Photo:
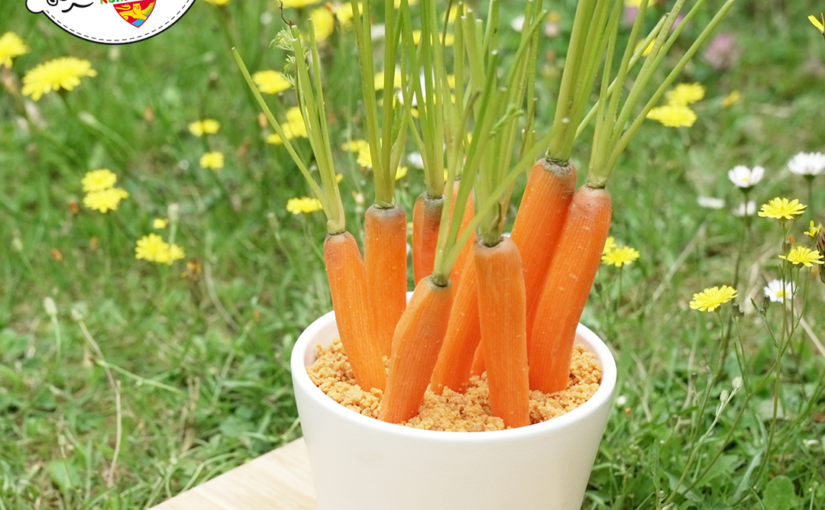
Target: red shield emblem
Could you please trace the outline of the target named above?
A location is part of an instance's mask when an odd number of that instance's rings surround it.
[[[119,15],[126,21],[136,27],[142,26],[147,20],[154,8],[156,0],[140,0],[131,2],[114,4],[114,6]]]

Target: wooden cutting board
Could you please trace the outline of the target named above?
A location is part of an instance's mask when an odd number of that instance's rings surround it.
[[[217,477],[154,507],[149,510],[317,510],[315,495],[304,439],[301,438]]]

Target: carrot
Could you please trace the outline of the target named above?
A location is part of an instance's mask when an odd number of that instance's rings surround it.
[[[472,250],[474,238],[470,237],[462,248],[457,258],[450,275],[450,280],[457,289],[464,270],[465,264],[469,254]],[[472,194],[470,195],[466,203],[460,226],[459,235],[464,232],[468,225],[475,215],[475,211]],[[453,185],[452,196],[450,211],[451,217],[454,213],[454,209],[460,185],[460,180],[456,180]]]
[[[473,363],[474,355],[478,348],[480,339],[478,299],[476,284],[476,273],[471,250],[460,282],[457,286],[455,300],[450,314],[447,332],[432,375],[431,386],[434,392],[441,395],[445,386],[455,391],[463,393],[466,389]]]
[[[524,280],[526,288],[527,308],[528,345],[536,308],[547,271],[559,238],[567,211],[575,191],[576,179],[576,168],[570,163],[559,163],[543,158],[533,166],[512,231],[511,238],[517,245],[522,259]]]
[[[370,315],[369,296],[367,289],[366,270],[354,237],[346,231],[339,234],[328,234],[324,242],[324,257],[340,338],[351,364],[358,385],[367,391],[372,388],[384,389],[386,381],[386,374],[374,326],[373,320]]]
[[[474,260],[478,281],[477,285],[481,340],[486,365],[491,409],[493,414],[503,419],[506,426],[514,428],[529,425],[529,386],[526,323],[526,297],[521,258],[517,247],[511,239],[503,236],[497,245],[489,247],[480,238],[474,249]]]
[[[412,247],[414,278],[416,285],[424,278],[432,273],[434,265],[436,244],[438,239],[440,219],[444,201],[443,197],[432,198],[425,190],[416,200],[413,212],[413,226]]]
[[[381,405],[379,419],[392,423],[399,423],[408,420],[417,414],[430,379],[447,327],[454,296],[454,287],[447,281],[445,287],[435,284],[432,276],[420,281],[395,331],[389,376]]]
[[[407,270],[406,234],[407,230],[405,210],[395,203],[391,208],[379,208],[375,206],[368,208],[365,217],[365,263],[369,296],[373,309],[371,313],[375,321],[376,334],[382,354],[389,357],[391,353],[393,335],[397,324],[406,306]]]
[[[486,367],[482,345],[481,347],[480,341],[473,357],[472,366],[470,376],[480,376],[486,371]]]
[[[565,389],[568,381],[570,363],[577,325],[583,311],[598,268],[609,229],[612,211],[610,196],[606,190],[584,185],[577,191],[570,206],[561,236],[548,272],[537,307],[529,351],[530,375],[530,387],[546,393],[551,393]]]

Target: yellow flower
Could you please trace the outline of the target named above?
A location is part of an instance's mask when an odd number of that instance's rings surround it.
[[[737,291],[731,287],[724,285],[720,289],[719,287],[707,288],[702,293],[694,294],[693,299],[690,303],[690,308],[695,310],[712,312],[725,303],[737,296]]]
[[[655,43],[655,40],[652,40],[648,45],[643,52],[643,56],[648,56],[651,52]],[[642,46],[644,42],[643,40],[637,42],[635,47],[634,49],[634,53],[638,52],[639,50]]]
[[[92,192],[105,190],[113,187],[117,180],[117,176],[108,169],[100,169],[87,172],[82,180],[83,192]]]
[[[92,210],[96,210],[102,213],[106,213],[110,210],[116,210],[121,200],[129,197],[129,193],[120,188],[110,188],[91,192],[83,198],[84,205]]]
[[[194,122],[189,124],[188,127],[189,131],[195,136],[200,137],[206,134],[213,134],[217,133],[220,127],[220,123],[218,121],[211,119],[206,119]]]
[[[144,236],[136,242],[136,253],[135,258],[154,262],[170,264],[175,261],[185,257],[185,253],[178,245],[166,243],[159,235],[153,233]]]
[[[323,0],[283,0],[283,8],[302,8],[307,6],[317,4]]]
[[[408,171],[408,167],[404,166],[405,167],[401,167],[397,170],[395,179],[396,181],[401,179],[402,178],[407,175]]]
[[[401,0],[394,0],[394,6],[396,9],[400,8],[402,3]],[[418,0],[408,0],[408,5],[413,6],[418,4]]]
[[[340,173],[336,173],[336,181],[337,183],[341,183],[343,181],[344,177],[344,175]]]
[[[768,217],[776,219],[791,219],[802,214],[808,206],[800,204],[798,199],[790,201],[786,198],[777,198],[773,199],[768,203],[762,205],[758,215],[761,217]]]
[[[20,56],[29,52],[29,48],[25,44],[21,38],[15,32],[7,32],[0,37],[0,68],[4,65],[9,68],[11,68],[13,64],[12,59],[16,57]]]
[[[641,6],[641,0],[624,0],[624,5],[627,7],[635,7],[637,8]]]
[[[281,124],[281,127],[285,134],[287,141],[297,137],[307,138],[308,134],[299,107],[293,107],[286,112],[287,122]],[[278,133],[273,133],[268,135],[265,139],[266,143],[278,145],[283,144],[283,141]]]
[[[378,71],[374,76],[374,87],[376,91],[385,89],[384,88],[385,73],[382,71]],[[394,88],[400,88],[402,84],[401,79],[400,71],[396,68],[395,73],[393,80],[393,84]]]
[[[273,70],[257,71],[253,76],[253,81],[262,93],[271,94],[277,94],[290,88],[292,85],[282,73]]]
[[[638,251],[628,246],[621,246],[613,249],[604,254],[603,253],[602,262],[607,265],[613,265],[620,268],[624,265],[628,265],[639,258],[640,255]]]
[[[607,238],[603,251],[603,255],[605,255],[611,251],[616,248],[617,245],[616,245],[614,237],[611,236]]]
[[[814,225],[814,221],[812,219],[810,222],[810,228],[808,231],[804,232],[804,234],[812,238],[816,238],[822,230],[822,225],[821,223],[817,226]]]
[[[169,220],[167,219],[157,218],[153,220],[153,228],[156,229],[164,229],[168,226]]]
[[[204,0],[207,2],[214,5],[219,6],[224,6],[229,3],[229,0]]]
[[[789,252],[787,256],[783,255],[779,255],[780,259],[786,260],[794,264],[803,264],[807,267],[812,267],[812,264],[825,264],[823,260],[823,255],[816,251],[805,247],[797,246]]]
[[[315,29],[316,41],[324,41],[334,32],[334,17],[330,10],[325,7],[321,7],[312,10],[310,13],[310,18],[312,19]]]
[[[98,74],[91,66],[90,62],[72,57],[62,57],[39,65],[27,72],[22,79],[23,83],[22,93],[36,101],[44,94],[62,89],[70,91],[81,83],[80,78],[84,76],[94,77]]]
[[[344,3],[334,7],[334,11],[335,15],[342,27],[348,27],[351,23],[354,13],[352,8],[352,4],[348,1],[344,0]],[[359,12],[362,10],[360,1],[358,4]]]
[[[686,106],[704,98],[705,94],[705,88],[699,83],[688,84],[684,83],[678,85],[672,90],[667,92],[666,97],[669,105],[678,106]]]
[[[301,198],[295,198],[289,199],[286,207],[287,211],[297,215],[303,213],[308,213],[320,210],[322,209],[321,201],[315,198],[303,197]]]
[[[357,163],[363,168],[372,167],[372,162],[369,144],[364,140],[353,140],[342,145],[342,149],[349,152],[357,152]]]
[[[825,36],[825,14],[821,14],[821,21],[811,14],[808,18],[815,27]]]
[[[454,35],[451,33],[447,33],[444,39],[445,46],[452,46],[454,43]],[[414,30],[412,34],[414,43],[417,45],[419,44],[422,32],[419,30]],[[439,33],[437,41],[440,43],[442,35],[439,31]],[[450,20],[454,19],[452,16]]]
[[[200,160],[200,164],[201,168],[209,168],[213,170],[217,170],[223,168],[225,162],[223,153],[217,152],[208,152],[203,155]]]
[[[676,105],[667,105],[651,109],[647,116],[650,119],[655,120],[668,127],[691,127],[697,119],[696,114],[691,109],[686,106]]]
[[[740,102],[742,98],[741,94],[738,90],[734,90],[729,94],[722,100],[722,106],[727,108],[736,104]]]

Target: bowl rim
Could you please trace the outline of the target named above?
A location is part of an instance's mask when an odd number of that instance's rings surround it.
[[[296,394],[300,391],[326,412],[353,425],[365,428],[375,433],[396,436],[410,440],[424,440],[441,442],[482,443],[523,439],[551,434],[558,430],[569,428],[598,415],[598,411],[611,403],[617,380],[617,369],[614,357],[607,345],[595,333],[580,323],[577,328],[576,344],[581,344],[595,355],[602,368],[602,377],[599,388],[589,400],[577,408],[565,414],[540,423],[514,429],[468,433],[426,430],[388,423],[362,415],[340,404],[329,397],[312,382],[307,373],[306,354],[309,348],[316,346],[320,343],[317,339],[330,326],[334,327],[335,315],[333,311],[318,318],[303,331],[294,345],[290,360],[294,389]]]

